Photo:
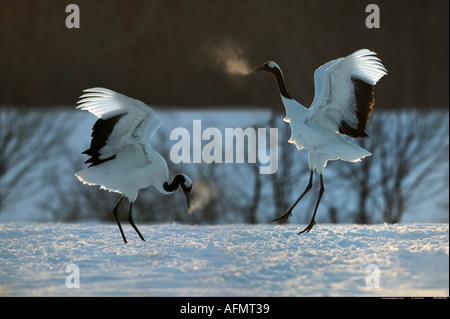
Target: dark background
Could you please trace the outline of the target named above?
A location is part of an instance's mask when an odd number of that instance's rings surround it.
[[[0,106],[48,106],[65,105],[73,107],[83,89],[95,86],[105,86],[152,104],[184,107],[239,106],[268,106],[282,110],[275,84],[270,77],[231,75],[226,72],[223,61],[214,57],[218,52],[222,55],[233,54],[245,60],[249,67],[255,67],[270,59],[276,61],[283,68],[290,94],[303,104],[310,105],[314,95],[313,71],[327,61],[347,55],[360,48],[368,48],[378,53],[389,72],[376,86],[377,108],[384,109],[420,107],[424,108],[449,107],[449,0],[406,1],[308,0],[304,1],[238,0],[217,1],[205,0],[180,0],[142,1],[136,0],[10,1],[0,0]],[[368,29],[365,24],[366,15],[365,8],[370,3],[377,3],[381,12],[381,29]],[[81,11],[81,29],[69,29],[65,27],[66,5],[76,3]]]

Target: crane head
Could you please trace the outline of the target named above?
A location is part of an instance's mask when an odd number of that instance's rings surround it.
[[[273,61],[267,61],[260,67],[253,69],[248,70],[247,73],[248,74],[253,73],[259,71],[263,71],[271,73],[274,73],[276,69],[281,71],[280,67]]]

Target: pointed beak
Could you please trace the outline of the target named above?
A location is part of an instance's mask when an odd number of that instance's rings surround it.
[[[190,211],[190,191],[187,191],[183,194],[185,194],[187,205],[188,211]]]
[[[250,74],[255,73],[255,72],[263,70],[260,68],[262,67],[257,67],[259,68],[249,69],[247,71],[247,75]]]

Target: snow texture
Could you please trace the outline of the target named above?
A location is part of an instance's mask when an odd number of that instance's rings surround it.
[[[116,224],[82,223],[78,224],[26,223],[0,223],[0,296],[268,296],[420,296],[449,297],[449,224],[359,225],[317,225],[310,234],[297,235],[300,226],[258,225],[191,226],[176,224],[138,225],[147,242],[140,240],[129,225],[124,224],[124,230],[129,240],[128,244],[123,243]],[[75,283],[72,277],[75,273],[68,266],[73,264],[79,267],[79,288],[68,288],[65,282]],[[379,287],[367,287],[375,285],[377,279]]]

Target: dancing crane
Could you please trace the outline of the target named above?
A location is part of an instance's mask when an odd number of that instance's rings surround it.
[[[133,204],[137,197],[139,190],[153,185],[158,191],[164,194],[170,194],[181,188],[185,195],[189,210],[190,196],[192,181],[186,174],[177,174],[169,184],[167,163],[164,158],[152,148],[149,141],[160,125],[160,121],[156,118],[152,109],[142,102],[105,88],[93,88],[84,90],[85,94],[81,95],[76,109],[86,110],[98,117],[92,129],[90,148],[82,153],[91,157],[84,164],[90,163],[89,167],[80,171],[75,174],[80,181],[89,185],[98,185],[103,189],[122,194],[112,210],[124,242],[128,243],[118,218],[118,208],[124,197],[129,199],[128,221],[141,239],[146,241],[135,224],[132,215]]]
[[[310,175],[308,184],[304,191],[287,211],[272,221],[283,221],[292,215],[292,211],[297,204],[312,187],[314,170],[319,174],[320,182],[319,194],[310,223],[299,234],[310,231],[315,224],[315,218],[320,201],[324,192],[323,171],[329,160],[342,160],[352,162],[360,161],[372,153],[350,142],[344,135],[354,138],[364,138],[368,137],[365,130],[375,102],[374,95],[374,86],[387,72],[376,53],[366,49],[361,49],[343,58],[338,58],[323,65],[314,72],[315,96],[310,108],[306,108],[291,97],[287,90],[281,68],[274,61],[268,61],[260,67],[248,72],[263,71],[273,74],[276,79],[280,95],[286,111],[284,121],[290,124],[291,130],[291,137],[289,142],[295,144],[298,150],[304,149],[308,150],[308,163],[310,171]]]

